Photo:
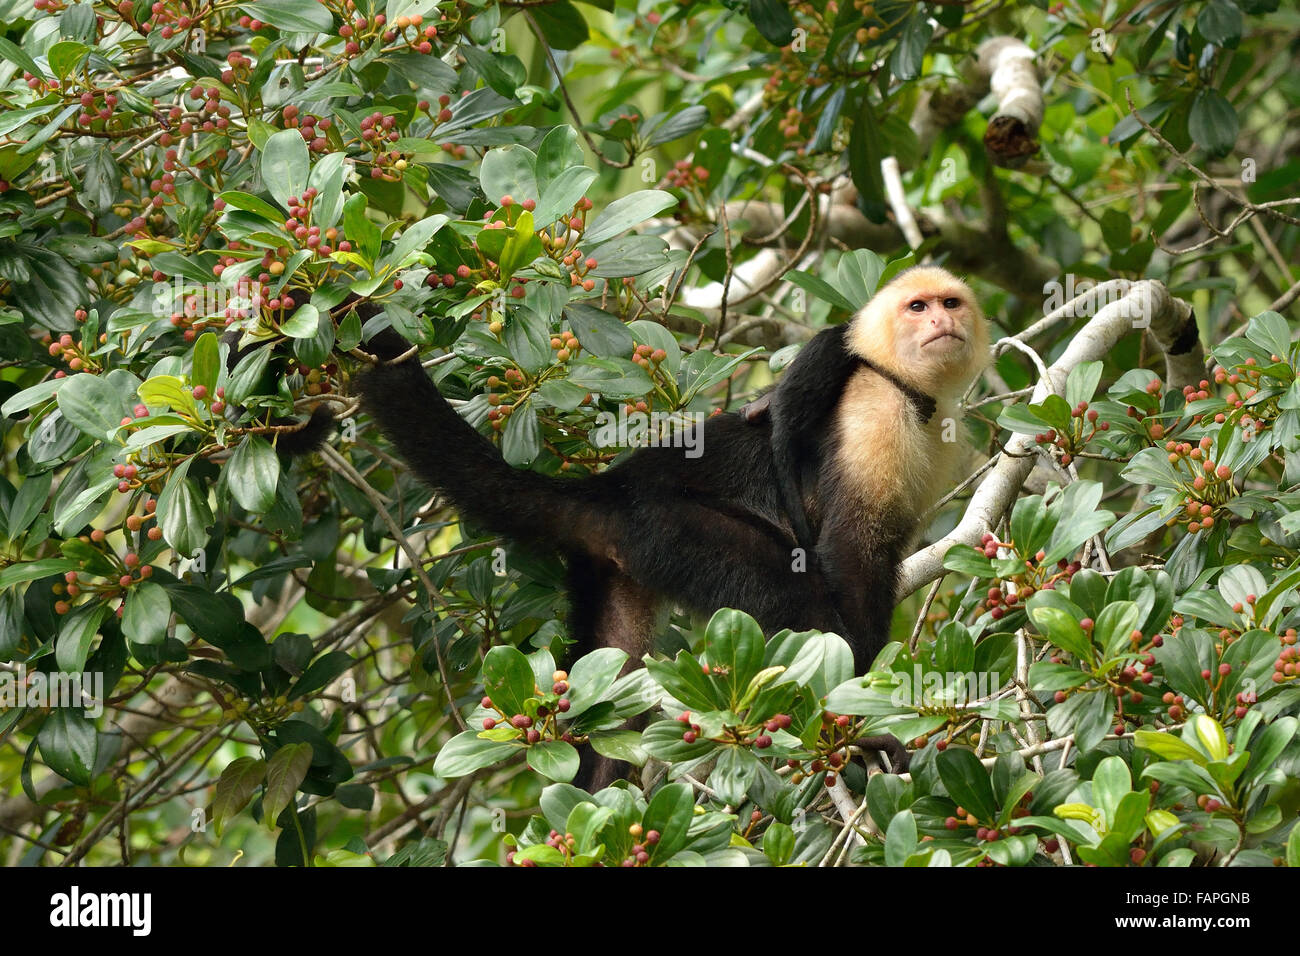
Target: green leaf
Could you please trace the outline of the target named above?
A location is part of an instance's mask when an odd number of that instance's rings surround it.
[[[84,263],[102,263],[116,260],[119,250],[117,246],[106,240],[95,237],[80,235],[64,235],[52,237],[45,244],[50,251],[73,261]]]
[[[81,709],[70,707],[60,707],[55,709],[42,725],[36,739],[42,756],[51,770],[75,784],[83,786],[89,785],[98,754],[98,736],[94,722]]]
[[[300,198],[307,185],[310,164],[307,145],[298,129],[286,129],[272,135],[263,146],[261,158],[261,169],[262,181],[270,193],[283,208],[287,209],[289,197]],[[303,0],[314,7],[318,6],[310,0]]]
[[[50,398],[79,376],[50,379],[20,391],[13,395],[0,406],[0,413],[7,417],[12,416]],[[628,353],[632,350],[629,344]]]
[[[512,743],[496,742],[479,738],[477,731],[469,730],[456,736],[439,750],[433,769],[435,775],[446,778],[457,778],[497,763],[519,752],[520,747]]]
[[[1091,642],[1076,620],[1066,612],[1056,607],[1048,606],[1036,600],[1041,592],[1037,592],[1030,602],[1029,617],[1037,629],[1052,643],[1083,661],[1088,661],[1091,657]]]
[[[130,640],[138,644],[153,645],[161,644],[166,636],[171,614],[171,604],[166,590],[154,582],[146,581],[132,587],[126,599],[122,622],[122,633]]]
[[[251,512],[259,514],[269,511],[275,501],[276,489],[280,475],[279,459],[270,444],[259,435],[247,435],[237,447],[226,466],[225,475],[227,486],[240,506]]]
[[[498,259],[502,280],[508,280],[516,272],[536,259],[543,253],[543,247],[539,238],[535,235],[532,213],[525,211],[520,214],[516,225],[510,230],[503,230],[506,234],[506,239]]]
[[[1251,759],[1248,768],[1249,774],[1248,779],[1253,779],[1266,773],[1273,767],[1274,763],[1294,737],[1300,722],[1295,717],[1287,716],[1278,719],[1264,730],[1250,748]],[[1239,750],[1244,742],[1237,745]]]
[[[80,103],[72,103],[59,112],[50,122],[45,125],[21,147],[17,150],[17,155],[21,156],[39,152],[46,142],[58,133],[63,124],[75,114],[81,111]]]
[[[221,835],[223,823],[243,810],[266,776],[266,765],[264,761],[250,756],[244,756],[231,761],[222,772],[217,782],[210,810],[211,820],[215,824],[217,836]]]
[[[321,317],[319,310],[310,303],[304,303],[296,309],[293,315],[286,321],[280,324],[281,333],[292,338],[303,339],[314,337],[317,333]]]
[[[55,660],[59,670],[69,673],[79,673],[83,670],[99,626],[108,612],[107,603],[97,602],[79,607],[63,619],[56,645]]]
[[[616,200],[610,204],[587,225],[582,237],[584,248],[593,249],[597,244],[616,237],[656,215],[677,205],[678,199],[670,193],[662,190],[642,190]]]
[[[499,645],[491,648],[484,657],[482,668],[482,678],[486,695],[490,697],[494,705],[505,713],[507,719],[525,711],[525,700],[535,695],[535,678],[528,660],[517,648],[507,645]]]
[[[560,50],[575,50],[589,38],[588,26],[581,13],[567,0],[538,6],[531,12],[548,46]]]
[[[1286,843],[1285,857],[1287,866],[1291,868],[1300,868],[1300,826],[1294,826],[1288,836]]]
[[[1222,726],[1212,718],[1203,714],[1197,714],[1190,719],[1198,739],[1212,760],[1221,761],[1226,760],[1229,755],[1227,739]]]
[[[774,46],[781,47],[789,46],[792,41],[795,25],[787,4],[779,0],[749,0],[749,16],[759,33]]]
[[[48,78],[46,74],[29,54],[12,41],[0,36],[0,57],[18,67],[22,70],[30,73],[39,78]]]
[[[472,45],[462,44],[456,48],[472,70],[480,75],[491,91],[503,98],[513,98],[519,88],[527,80],[526,69],[517,57],[512,54],[487,51]],[[456,115],[450,123],[440,129],[445,136],[447,127],[452,127],[457,133],[468,124],[468,117],[473,116],[473,112],[465,109],[462,102],[462,109],[453,111]],[[466,142],[470,138],[461,132],[454,141]],[[489,193],[489,200],[500,198]]]
[[[1041,403],[1028,405],[1029,410],[1045,423],[1060,432],[1068,432],[1071,421],[1071,408],[1061,396],[1054,394],[1048,394]]]
[[[592,852],[598,844],[600,833],[615,816],[615,812],[611,808],[598,806],[593,803],[583,801],[575,806],[566,819],[563,832],[573,836],[577,850],[580,854]]]
[[[669,263],[668,246],[660,236],[641,235],[637,234],[610,240],[589,251],[589,256],[595,258],[599,264],[587,274],[601,278],[619,278],[643,275]]]
[[[796,839],[793,829],[789,826],[778,821],[773,821],[763,835],[760,847],[774,866],[783,866],[791,860],[795,849]]]
[[[157,500],[156,515],[165,540],[183,556],[190,557],[206,543],[208,535],[207,528],[212,524],[213,516],[206,497],[192,480],[186,476],[191,461],[187,461],[168,478]]]
[[[508,420],[502,434],[501,453],[506,462],[513,467],[526,468],[534,462],[542,450],[541,432],[536,411],[531,400],[524,400],[515,410]]]
[[[1113,829],[1117,811],[1121,800],[1132,791],[1132,778],[1127,764],[1118,755],[1104,758],[1097,767],[1092,778],[1094,802],[1101,811],[1109,829]]]
[[[737,746],[723,746],[716,764],[709,776],[710,786],[714,789],[719,801],[734,806],[744,802],[747,792],[754,783],[761,769],[758,761],[750,749]]]
[[[627,653],[615,647],[604,647],[582,656],[570,669],[568,682],[570,689],[566,695],[570,702],[570,707],[565,716],[567,720],[572,720],[602,699],[606,692],[612,687],[628,657]]]
[[[191,392],[180,377],[171,375],[154,375],[138,386],[137,392],[142,402],[149,406],[173,409],[196,418],[198,417],[198,409]]]
[[[1067,378],[1064,400],[1071,409],[1084,401],[1091,402],[1101,378],[1103,365],[1101,361],[1084,362],[1072,369]],[[1129,220],[1125,217],[1126,229],[1130,227]]]
[[[580,145],[577,131],[571,126],[561,125],[551,129],[543,139],[537,151],[535,167],[535,178],[542,197],[544,197],[561,174],[576,168],[584,168],[584,155]]]
[[[220,369],[219,344],[217,335],[212,332],[206,332],[195,342],[192,358],[191,383],[196,386],[201,385],[206,388],[209,396],[213,396],[216,388]]]
[[[527,199],[538,200],[538,190],[534,170],[537,158],[532,151],[523,146],[511,144],[490,150],[485,154],[480,167],[480,184],[489,203],[498,204],[508,195],[517,204]]]
[[[1194,95],[1188,120],[1188,131],[1195,142],[1209,153],[1216,156],[1227,153],[1235,144],[1240,126],[1238,116],[1232,105],[1217,90],[1203,86]]]
[[[529,767],[550,779],[559,782],[570,782],[579,770],[579,756],[577,750],[567,742],[551,740],[537,743],[528,747],[527,760]]]
[[[606,311],[583,303],[571,303],[564,308],[571,330],[579,340],[583,348],[599,358],[625,357],[631,355],[635,345],[632,333],[620,319]]]
[[[1236,47],[1242,36],[1244,20],[1241,10],[1230,0],[1211,0],[1201,8],[1196,20],[1197,29],[1204,38],[1212,43],[1231,48]]]
[[[36,517],[45,507],[52,482],[53,472],[46,472],[29,477],[19,485],[17,492],[7,510],[7,522],[6,537],[12,541],[20,537]]]
[[[890,59],[890,71],[900,80],[906,81],[914,79],[920,75],[926,49],[934,31],[925,13],[919,12],[912,15],[905,26]]]
[[[848,312],[855,312],[857,307],[829,283],[817,276],[798,270],[792,270],[786,274],[785,278],[796,286],[839,309]]]
[[[993,823],[996,819],[996,803],[989,777],[989,773],[971,751],[955,748],[950,748],[937,755],[936,762],[939,775],[951,798],[981,821]]]
[[[69,376],[68,384],[58,391],[58,405],[65,418],[85,434],[102,441],[117,429],[124,414],[126,403],[120,391],[104,377],[87,373]]]
[[[662,787],[651,800],[642,819],[643,826],[646,831],[657,830],[661,839],[649,850],[652,863],[659,864],[670,858],[688,842],[688,831],[694,815],[694,801],[692,787],[681,783],[673,783]]]
[[[344,651],[334,651],[326,654],[311,663],[303,672],[287,695],[288,699],[292,700],[309,695],[324,688],[337,678],[348,671],[354,663],[354,659]]]
[[[1030,667],[1029,678],[1029,686],[1036,692],[1044,692],[1053,693],[1058,690],[1068,690],[1082,685],[1090,679],[1090,675],[1073,667],[1041,660]]]
[[[422,251],[434,234],[449,221],[445,215],[435,215],[424,218],[406,228],[397,240],[391,253],[383,258],[385,263],[397,268],[401,268],[414,253]]]
[[[71,570],[76,570],[79,566],[79,562],[66,558],[46,558],[33,561],[16,563],[0,570],[0,592],[13,586]]]
[[[741,611],[723,608],[714,613],[706,627],[705,642],[708,663],[713,667],[724,667],[728,675],[726,681],[735,694],[748,685],[762,667],[765,644],[761,628],[751,616]],[[730,703],[739,707],[739,701],[734,699]]]
[[[1276,354],[1285,360],[1291,350],[1290,331],[1286,319],[1275,311],[1266,311],[1253,317],[1248,324],[1246,337],[1272,354]]]
[[[1101,646],[1105,655],[1109,657],[1119,654],[1129,646],[1129,638],[1140,622],[1141,617],[1138,605],[1132,601],[1114,601],[1105,606],[1100,614],[1096,619],[1092,637],[1093,642]]]
[[[357,193],[350,197],[344,205],[344,229],[354,246],[369,263],[373,263],[378,257],[381,244],[381,235],[379,229],[366,214],[367,200],[363,194]]]
[[[637,134],[644,139],[645,146],[656,146],[682,137],[702,127],[709,119],[709,109],[702,105],[692,105],[669,115],[661,114],[646,120]]]
[[[269,224],[277,228],[281,227],[285,219],[285,214],[258,197],[241,191],[227,190],[218,195],[229,206],[255,214],[267,220]]]
[[[901,867],[915,851],[918,844],[918,831],[915,818],[910,809],[904,809],[897,812],[889,822],[885,834],[884,853],[886,866]]]
[[[66,78],[76,65],[90,52],[90,48],[84,43],[72,40],[63,40],[53,44],[46,52],[46,58],[52,72],[60,79]]]
[[[342,212],[343,198],[343,185],[345,177],[344,152],[330,152],[323,157],[312,167],[308,180],[308,186],[316,188],[317,193],[312,206],[312,224],[320,227],[324,231],[336,224]],[[361,91],[357,89],[355,94],[347,95],[361,95]]]
[[[963,543],[959,543],[952,546],[946,553],[943,560],[944,569],[974,576],[978,578],[992,578],[994,575],[992,563],[982,552],[978,552],[971,546]]]
[[[299,33],[322,33],[333,32],[334,18],[327,7],[316,0],[256,0],[240,5],[240,9],[249,15],[284,30]]]
[[[355,309],[350,309],[340,323],[337,334],[336,345],[339,350],[345,352],[350,351],[360,343],[362,335],[362,328],[359,316]]]
[[[284,744],[266,763],[266,788],[263,800],[264,821],[273,826],[282,812],[293,804],[298,790],[312,764],[313,754],[312,744],[305,742]]]
[[[588,736],[589,743],[598,754],[611,759],[624,761],[637,766],[644,766],[649,756],[641,745],[641,733],[622,729],[613,731],[593,731]]]

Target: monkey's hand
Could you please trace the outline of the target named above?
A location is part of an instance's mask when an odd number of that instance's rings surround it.
[[[889,733],[880,735],[862,737],[853,741],[853,745],[862,749],[885,753],[889,759],[891,771],[896,774],[906,772],[910,764],[910,754],[904,745]]]

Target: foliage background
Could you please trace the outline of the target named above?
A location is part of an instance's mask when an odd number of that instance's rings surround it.
[[[0,657],[8,674],[84,670],[106,676],[103,716],[0,700],[0,852],[7,863],[1294,863],[1298,389],[1294,332],[1299,14],[1274,0],[1127,3],[0,2]],[[1195,308],[1201,341],[1215,354],[1204,381],[1170,381],[1144,333],[1075,366],[1059,399],[1026,402],[1040,369],[1023,349],[1006,348],[969,405],[979,450],[995,456],[1013,432],[1037,436],[1041,466],[992,543],[958,545],[946,579],[902,603],[892,645],[866,683],[846,671],[842,642],[806,634],[765,639],[743,615],[676,616],[657,647],[662,659],[615,682],[622,661],[605,653],[552,678],[566,641],[561,568],[463,528],[388,452],[353,396],[366,303],[419,345],[442,389],[517,467],[581,473],[614,459],[591,435],[597,411],[732,409],[770,382],[810,334],[844,318],[904,261],[929,254],[972,277],[998,336],[1013,335],[1099,279],[1152,279]],[[1036,151],[994,161],[984,142],[998,96],[984,97],[976,67],[981,42],[1021,38],[1034,53],[1043,106]],[[570,741],[641,761],[648,753],[675,779],[587,798],[563,785],[577,765]],[[840,766],[857,734],[891,730],[917,748],[910,777]],[[276,448],[317,407],[338,424],[322,454],[292,458]],[[966,708],[952,673],[1019,676],[1000,698]],[[901,707],[898,675],[944,674],[940,701]],[[1032,347],[1051,364],[1095,309],[1051,325]],[[910,249],[880,161],[893,156],[920,247]],[[930,539],[956,526],[968,490],[935,517]],[[481,721],[523,713],[529,725],[479,737]],[[658,719],[642,737],[615,729],[629,713]]]

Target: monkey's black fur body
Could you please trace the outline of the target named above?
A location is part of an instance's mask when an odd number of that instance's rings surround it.
[[[620,646],[635,660],[648,651],[656,607],[668,599],[704,613],[726,606],[745,610],[770,632],[783,628],[834,631],[850,642],[861,673],[887,640],[894,600],[896,570],[913,527],[908,520],[875,514],[867,525],[853,495],[842,492],[828,458],[833,452],[827,421],[843,384],[861,363],[844,349],[842,326],[814,337],[773,394],[770,420],[720,414],[703,423],[702,455],[689,459],[679,447],[642,448],[604,472],[581,479],[555,478],[509,467],[493,444],[462,419],[445,400],[415,357],[366,370],[359,381],[366,408],[419,477],[443,493],[470,522],[533,549],[564,554],[569,568],[570,627],[580,654],[602,645]],[[410,346],[388,330],[371,339],[370,349],[390,360]],[[815,545],[801,555],[797,538]]]
[[[935,400],[850,351],[845,340],[850,326],[845,324],[822,331],[805,346],[766,404],[767,417],[771,420],[771,443],[782,502],[788,514],[798,542],[806,548],[815,548],[818,537],[812,526],[806,503],[809,489],[815,489],[823,478],[827,461],[822,446],[827,441],[827,427],[850,376],[863,367],[887,379],[905,395],[921,423],[928,421],[936,409]],[[763,416],[760,411],[745,416],[752,423],[762,422]]]

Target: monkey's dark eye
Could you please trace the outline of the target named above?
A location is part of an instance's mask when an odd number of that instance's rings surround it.
[[[946,309],[952,310],[958,308],[961,303],[961,299],[954,297],[949,297],[944,300],[943,304]]]
[[[908,307],[912,312],[917,313],[925,311],[926,305],[923,300],[915,300],[910,303]]]

